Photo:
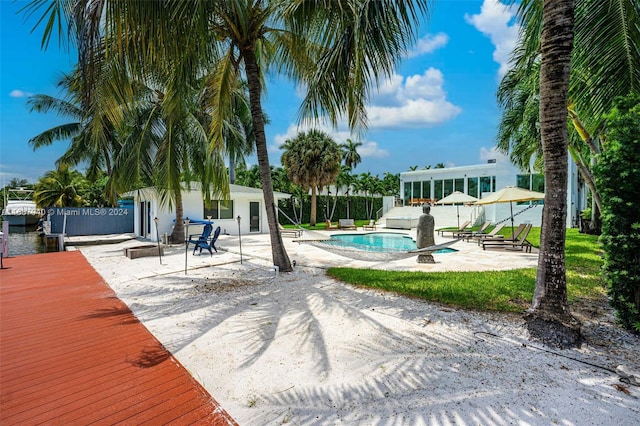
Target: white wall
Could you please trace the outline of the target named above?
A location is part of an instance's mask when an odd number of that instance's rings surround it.
[[[439,180],[481,176],[495,176],[495,189],[499,190],[507,186],[517,186],[517,175],[523,173],[509,163],[499,162],[467,166],[438,169],[419,170],[401,173],[401,196],[404,196],[404,185],[416,181],[422,181]],[[569,160],[568,171],[567,204],[567,212],[566,227],[572,227],[577,226],[577,218],[580,211],[586,207],[586,191],[584,187],[578,184],[578,171],[574,162]],[[518,214],[529,206],[513,204],[513,213],[518,215],[514,218],[516,223],[530,223],[536,226],[541,226],[542,218],[542,206],[535,207]],[[485,205],[485,218],[495,223],[511,216],[509,203],[502,203],[493,205]],[[481,198],[489,194],[484,192]],[[465,181],[465,193],[467,189]]]
[[[262,197],[255,193],[230,194],[234,204],[233,219],[212,219],[215,228],[220,225],[222,234],[237,235],[239,230],[237,218],[240,215],[240,232],[244,235],[254,233],[268,233],[269,229],[267,221],[266,211]],[[170,210],[168,206],[161,206],[157,196],[149,192],[134,194],[135,205],[134,210],[135,219],[134,230],[136,236],[141,236],[140,221],[140,201],[151,201],[151,219],[158,217],[158,234],[156,234],[155,223],[151,224],[151,234],[149,239],[154,242],[165,233],[171,234],[174,225],[175,209]],[[203,197],[199,190],[182,191],[184,216],[190,219],[207,220],[203,215]],[[260,206],[259,221],[259,231],[250,231],[250,202],[258,202]],[[189,224],[188,231],[189,235],[201,233],[204,225]]]

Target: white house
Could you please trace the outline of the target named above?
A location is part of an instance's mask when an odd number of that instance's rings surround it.
[[[268,233],[269,231],[262,189],[230,184],[230,200],[212,200],[210,204],[205,203],[199,184],[192,182],[190,190],[182,190],[184,217],[190,219],[189,234],[195,234],[202,231],[203,221],[213,221],[214,227],[221,226],[221,234],[238,235],[239,229],[242,234],[261,233]],[[170,235],[174,225],[175,211],[167,205],[162,203],[160,195],[154,187],[147,187],[124,194],[134,198],[134,232],[137,237],[147,238],[153,241],[158,241],[158,236],[162,237],[165,233]],[[289,194],[274,192],[275,201],[290,198]],[[155,220],[157,218],[157,232]]]
[[[509,162],[490,160],[485,164],[456,167],[410,171],[401,173],[401,193],[405,205],[410,205],[414,199],[428,199],[434,202],[445,197],[455,191],[459,191],[477,198],[481,198],[507,186],[515,186],[539,192],[545,192],[544,176],[539,174],[523,173]],[[567,227],[577,227],[580,212],[587,207],[586,188],[574,163],[569,160],[568,173],[567,202]],[[467,213],[474,218],[483,218],[495,223],[510,217],[510,203],[501,203],[472,208],[466,207]],[[513,211],[518,223],[528,222],[536,226],[541,226],[542,206],[530,207],[531,203],[512,203]],[[470,209],[477,209],[472,213]]]

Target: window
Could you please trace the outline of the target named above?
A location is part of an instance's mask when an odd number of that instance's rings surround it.
[[[448,180],[444,180],[444,187],[443,198],[449,195],[453,192],[453,179],[446,179]]]
[[[413,182],[412,198],[420,198],[421,190],[421,182],[417,181],[419,182]]]
[[[467,180],[467,184],[468,188],[467,190],[467,194],[474,197],[479,198],[478,189],[478,179],[479,178],[476,177],[472,178],[468,178]]]
[[[425,199],[431,198],[431,182],[429,181],[423,181],[422,184],[422,197],[420,198],[427,198]]]
[[[531,175],[526,174],[528,175],[517,175],[517,179],[516,186],[519,188],[527,189],[528,190],[530,189],[531,181]]]
[[[410,182],[405,182],[404,185],[404,201],[405,205],[408,205],[409,201],[412,197],[411,196],[412,183]]]
[[[527,174],[525,175],[517,175],[517,187],[538,192],[544,192],[544,175],[540,174]],[[519,202],[518,205],[522,205],[531,204],[531,202]],[[538,203],[542,204],[543,202],[541,199]]]
[[[495,177],[493,176],[482,176],[484,177],[480,177],[480,192],[481,194],[485,192],[495,192]]]
[[[211,200],[208,204],[205,200],[203,203],[203,214],[204,218],[211,216],[212,219],[233,219],[233,200]]]
[[[532,175],[532,182],[531,189],[534,191],[540,192],[544,193],[545,188],[544,175],[540,174],[536,174]]]
[[[464,180],[463,178],[459,178],[454,180],[454,190],[459,192],[464,193]]]
[[[443,198],[442,194],[443,188],[443,181],[439,180],[438,180],[434,182],[434,198],[438,199],[442,199]]]

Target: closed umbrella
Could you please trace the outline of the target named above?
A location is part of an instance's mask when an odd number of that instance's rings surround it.
[[[460,227],[459,212],[459,204],[473,203],[479,200],[477,198],[463,193],[459,191],[456,191],[436,202],[436,204],[456,204],[457,209],[458,227]]]
[[[512,186],[506,186],[506,187],[493,193],[488,196],[477,201],[473,204],[478,205],[510,202],[512,234],[514,230],[514,222],[512,202],[519,202],[532,201],[544,199],[545,194],[543,193],[532,191],[525,189]]]

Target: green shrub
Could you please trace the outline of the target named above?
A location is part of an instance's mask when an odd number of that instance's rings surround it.
[[[616,106],[608,117],[606,144],[595,169],[596,184],[602,195],[602,231],[601,240],[605,254],[603,270],[611,303],[616,310],[617,317],[625,328],[640,331],[640,198],[636,192],[640,186],[640,95],[634,95],[616,100]]]

